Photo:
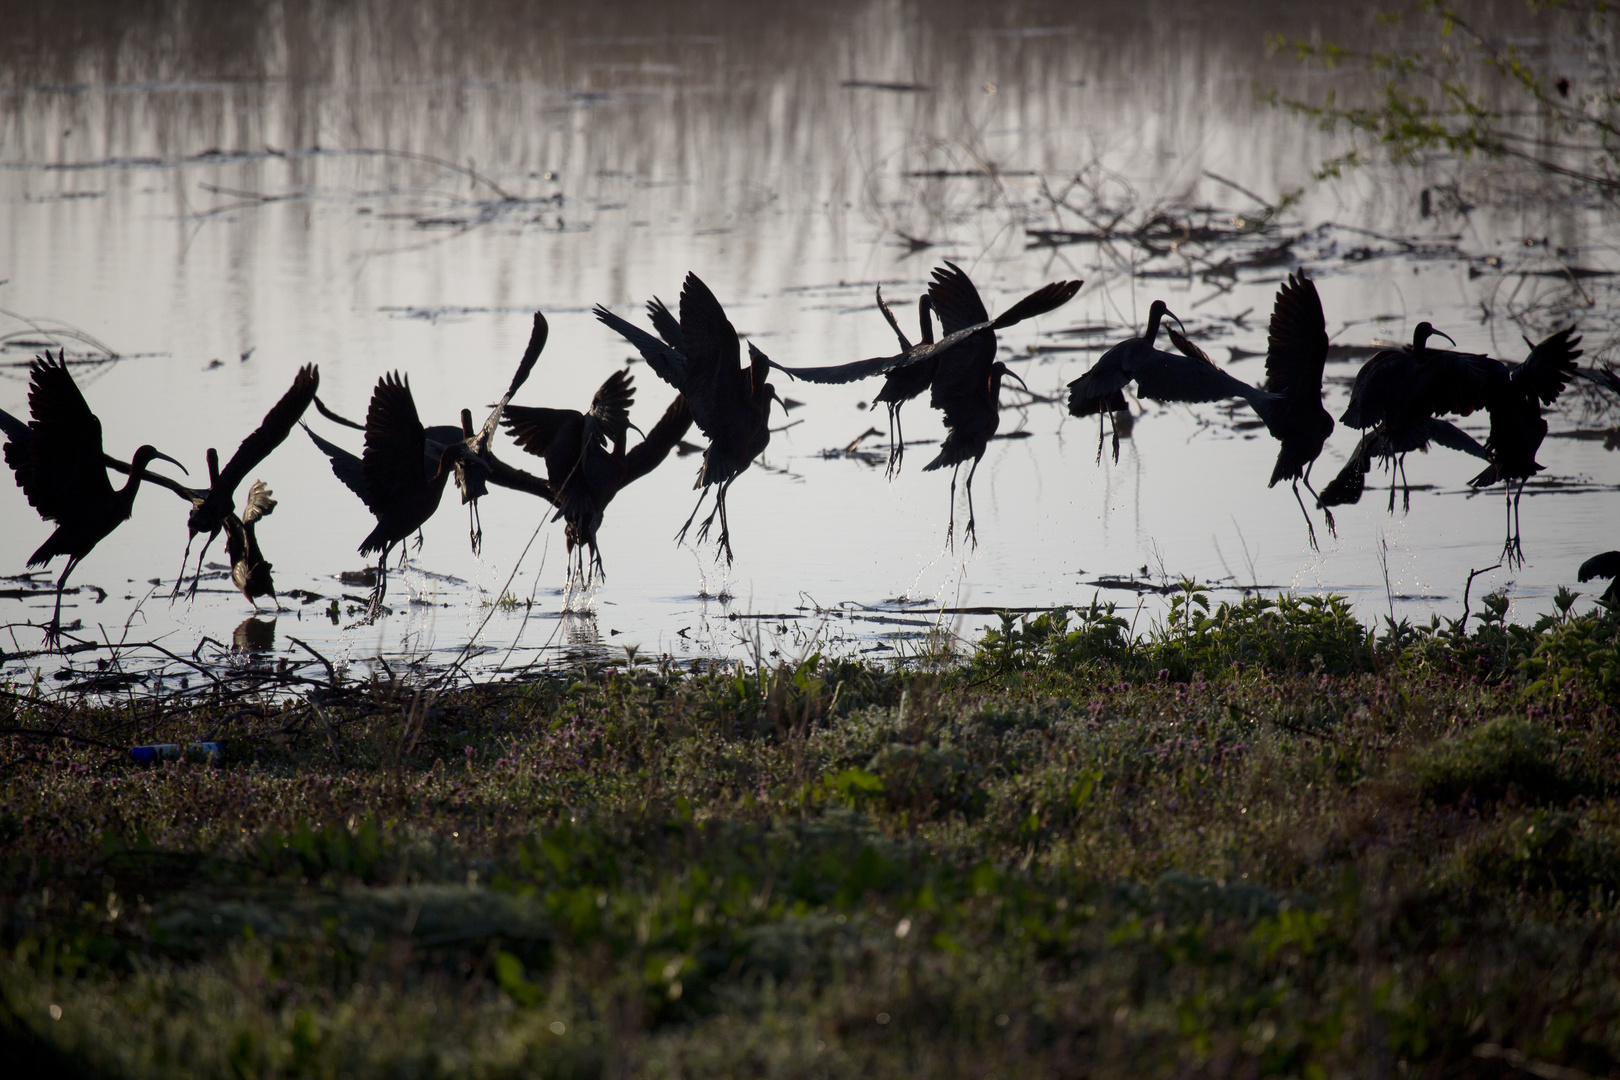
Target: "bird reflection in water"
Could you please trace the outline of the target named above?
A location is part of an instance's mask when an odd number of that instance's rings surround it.
[[[275,620],[249,617],[236,627],[233,634],[233,653],[255,653],[272,651],[275,646]]]

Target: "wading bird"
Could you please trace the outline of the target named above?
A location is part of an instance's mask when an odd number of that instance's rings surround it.
[[[464,504],[469,506],[469,536],[473,555],[481,552],[482,529],[477,503],[486,494],[490,471],[483,462],[507,403],[525,383],[548,339],[549,325],[541,312],[536,310],[528,344],[506,392],[497,402],[481,427],[473,429],[471,410],[462,408],[458,426],[436,425],[423,428],[430,455],[436,460],[451,443],[462,442],[472,456],[460,455],[455,459],[454,476]],[[316,396],[315,407],[326,418],[340,425],[363,431],[367,428],[334,412]],[[338,469],[336,453],[357,461],[353,456],[314,435],[306,425],[305,429],[332,461],[335,473]],[[344,470],[358,480],[358,470],[347,464]],[[358,494],[360,489],[346,479],[344,483]],[[422,547],[419,535],[417,547]]]
[[[1534,458],[1549,429],[1540,406],[1552,404],[1579,370],[1575,360],[1583,354],[1572,326],[1532,346],[1526,360],[1507,371],[1506,385],[1499,385],[1494,397],[1485,403],[1490,415],[1490,432],[1484,445],[1491,464],[1469,483],[1479,489],[1503,480],[1507,517],[1507,534],[1502,555],[1510,568],[1524,563],[1519,512],[1519,503],[1527,480],[1544,469]]]
[[[655,373],[683,394],[694,421],[710,440],[695,487],[703,489],[697,505],[678,533],[677,542],[684,539],[711,485],[716,488],[714,508],[699,528],[698,539],[701,544],[717,516],[721,525],[718,545],[729,563],[733,560],[725,501],[731,484],[769,444],[769,403],[782,400],[767,378],[771,361],[749,342],[750,365],[741,366],[740,341],[718,300],[696,274],[688,273],[681,292],[679,322],[657,298],[648,304],[650,318],[662,341],[598,305],[593,311],[597,318],[635,346]]]
[[[1281,443],[1268,488],[1285,479],[1292,481],[1292,488],[1307,523],[1310,546],[1318,549],[1314,527],[1299,491],[1301,481],[1319,503],[1319,496],[1310,483],[1310,471],[1335,426],[1332,417],[1322,405],[1322,379],[1329,345],[1322,305],[1314,283],[1302,273],[1289,276],[1277,293],[1270,322],[1266,360],[1267,377],[1261,388],[1282,398],[1267,426]],[[1334,533],[1336,527],[1330,510],[1323,509],[1329,533]]]
[[[270,514],[277,504],[263,481],[256,480],[250,487],[242,515],[238,517],[233,513],[225,517],[223,527],[226,533],[226,551],[231,564],[231,581],[254,606],[255,612],[260,609],[255,597],[268,596],[272,605],[279,609],[271,574],[272,564],[264,560],[256,538],[256,524],[259,519]]]
[[[178,461],[148,445],[138,447],[129,466],[131,476],[122,488],[114,489],[109,481],[99,418],[91,411],[59,352],[56,358],[36,357],[32,364],[29,397],[31,421],[25,425],[8,415],[5,427],[8,436],[3,455],[28,500],[44,520],[57,522],[57,527],[28,560],[27,566],[42,566],[57,555],[67,555],[67,562],[57,582],[55,606],[47,634],[53,645],[60,637],[60,604],[65,583],[74,569],[102,539],[130,517],[147,463],[160,458],[185,469]]]
[[[316,365],[308,364],[300,369],[291,387],[267,414],[259,427],[243,440],[227,465],[221,470],[217,450],[210,446],[206,453],[210,487],[200,491],[175,485],[170,488],[193,504],[187,521],[188,537],[180,574],[171,593],[171,598],[178,595],[192,543],[198,533],[207,533],[190,589],[191,596],[195,594],[204,556],[234,510],[235,490],[251,471],[281,444],[312,401],[319,386],[319,374]]]
[[[1607,589],[1599,598],[1602,602],[1614,606],[1620,606],[1620,551],[1608,551],[1592,557],[1582,564],[1578,572],[1578,581],[1583,583],[1594,578],[1610,579],[1610,583]]]
[[[886,375],[883,386],[873,400],[886,405],[889,419],[890,451],[886,473],[891,479],[900,470],[904,452],[904,438],[899,413],[903,405],[930,388],[938,367],[939,355],[931,355],[925,359],[890,370]],[[921,344],[926,346],[934,343],[931,299],[925,292],[918,301]],[[913,348],[884,299],[879,285],[876,291],[877,304],[897,336],[903,354],[909,354]]]
[[[1432,348],[1427,343],[1434,335],[1452,339],[1426,321],[1416,324],[1411,344],[1382,350],[1367,360],[1355,378],[1349,404],[1340,419],[1347,426],[1366,431],[1371,429],[1340,473],[1323,491],[1318,504],[1324,508],[1357,502],[1363,489],[1365,473],[1374,455],[1391,462],[1390,513],[1395,507],[1394,473],[1400,472],[1404,508],[1410,510],[1410,490],[1404,467],[1405,455],[1414,450],[1426,451],[1431,442],[1489,459],[1477,442],[1449,423],[1434,423],[1442,414],[1469,415],[1506,390],[1507,376],[1505,365],[1486,356]]]
[[[361,498],[379,522],[359,547],[361,554],[380,553],[377,582],[370,598],[369,620],[380,614],[386,592],[388,556],[394,547],[420,528],[438,507],[445,486],[458,461],[470,461],[485,470],[488,466],[471,450],[465,438],[453,437],[442,443],[431,443],[418,415],[407,379],[394,372],[382,377],[375,387],[367,413],[364,452],[359,458],[315,435],[305,424],[306,432],[329,458],[334,475]]]
[[[1204,352],[1179,333],[1171,332],[1172,342],[1179,350],[1174,353],[1156,348],[1157,333],[1163,318],[1177,319],[1162,300],[1155,300],[1150,307],[1146,332],[1110,347],[1085,374],[1070,383],[1069,412],[1076,417],[1099,415],[1098,462],[1102,457],[1103,439],[1102,414],[1112,415],[1129,409],[1122,390],[1134,381],[1139,396],[1162,402],[1210,402],[1238,397],[1245,399],[1275,437],[1283,439],[1280,429],[1274,426],[1285,398],[1249,385],[1217,367]],[[1115,430],[1112,444],[1114,459],[1118,460],[1119,432]]]
[[[564,519],[571,578],[588,583],[603,567],[596,536],[608,504],[626,486],[645,475],[660,464],[688,429],[693,418],[683,396],[677,395],[660,420],[635,448],[626,451],[629,414],[634,398],[633,379],[626,371],[613,372],[595,394],[589,412],[508,405],[502,422],[518,446],[546,461],[551,500],[558,508],[553,520]]]
[[[999,425],[999,393],[1003,379],[1010,376],[1029,392],[1022,379],[996,358],[997,346],[994,327],[1003,320],[991,321],[976,287],[959,267],[949,262],[933,271],[928,296],[932,309],[939,317],[947,340],[954,334],[968,332],[966,337],[933,358],[937,366],[930,384],[930,405],[943,412],[947,434],[937,455],[923,468],[924,472],[952,466],[948,536],[954,544],[954,496],[960,463],[973,460],[965,486],[969,514],[963,535],[977,545],[972,487],[976,469]],[[1030,305],[1019,321],[1042,306],[1049,311],[1077,294],[1081,281],[1050,284],[1020,303]]]

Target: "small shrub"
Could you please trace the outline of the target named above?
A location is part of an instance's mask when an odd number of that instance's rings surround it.
[[[1500,717],[1460,737],[1449,739],[1414,754],[1410,765],[1421,797],[1439,804],[1456,803],[1468,797],[1479,803],[1497,802],[1512,793],[1527,803],[1562,804],[1580,792],[1582,784],[1564,765],[1559,741],[1541,726],[1519,717]]]

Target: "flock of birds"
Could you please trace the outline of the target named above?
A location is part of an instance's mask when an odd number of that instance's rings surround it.
[[[677,394],[649,433],[629,420],[635,393],[631,374],[617,370],[598,388],[587,411],[511,405],[545,346],[549,326],[540,312],[509,387],[479,428],[464,408],[457,424],[423,426],[407,378],[393,372],[378,379],[363,424],[340,416],[319,399],[319,369],[309,364],[222,468],[215,448],[206,450],[207,487],[195,488],[148,468],[156,460],[186,467],[150,445],[139,446],[128,463],[103,452],[100,423],[72,378],[63,354],[38,356],[31,365],[28,423],[0,410],[4,457],[31,506],[56,528],[28,561],[30,568],[66,555],[47,636],[59,640],[62,591],[75,567],[130,514],[143,480],[170,490],[188,503],[188,541],[171,597],[178,597],[197,535],[206,534],[189,589],[194,595],[208,548],[223,531],[233,583],[251,603],[276,594],[255,528],[277,505],[262,481],[254,481],[238,514],[235,493],[249,475],[299,424],[329,460],[335,477],[362,499],[377,521],[358,549],[380,559],[366,619],[382,612],[390,553],[409,539],[437,509],[452,476],[469,513],[473,552],[482,542],[477,502],[494,485],[540,497],[564,523],[571,578],[587,580],[603,569],[596,537],[608,505],[623,488],[657,468],[695,423],[709,440],[697,478],[698,502],[676,536],[683,540],[713,488],[713,506],[697,532],[701,544],[718,518],[717,550],[732,560],[727,504],[728,489],[770,443],[770,405],[783,400],[769,380],[772,367],[807,383],[842,383],[883,376],[877,400],[890,412],[889,476],[903,464],[902,406],[927,391],[948,435],[924,471],[952,467],[950,536],[954,541],[957,474],[968,462],[966,538],[976,541],[972,479],[998,424],[1002,380],[1022,380],[997,358],[996,331],[1059,308],[1079,292],[1081,281],[1050,282],[992,320],[968,274],[946,262],[918,302],[920,341],[911,343],[878,289],[877,303],[899,341],[898,353],[834,366],[785,368],[750,343],[744,365],[738,336],[716,297],[695,274],[687,274],[676,314],[655,297],[646,307],[653,334],[598,305],[595,316],[626,339]],[[1159,402],[1245,401],[1281,445],[1269,486],[1289,480],[1315,548],[1316,530],[1298,486],[1303,483],[1333,533],[1332,507],[1358,502],[1374,458],[1385,462],[1404,489],[1406,454],[1435,445],[1475,455],[1487,464],[1472,486],[1504,485],[1507,512],[1506,561],[1524,561],[1517,506],[1548,428],[1542,412],[1577,377],[1620,396],[1620,377],[1610,369],[1582,369],[1573,327],[1551,335],[1516,363],[1429,345],[1444,333],[1421,321],[1409,345],[1379,350],[1358,372],[1342,422],[1364,432],[1342,471],[1318,494],[1309,475],[1335,425],[1321,398],[1329,340],[1316,285],[1301,272],[1280,286],[1271,317],[1264,384],[1253,387],[1222,370],[1193,342],[1163,301],[1153,301],[1144,333],[1113,346],[1069,388],[1069,412],[1099,418],[1099,463],[1110,419],[1117,461],[1121,422],[1129,416],[1125,388]],[[332,423],[364,433],[358,455],[315,433],[302,418],[311,404]],[[517,446],[545,462],[544,478],[500,460],[493,441],[503,427]],[[1578,579],[1620,576],[1620,550],[1587,560]],[[1487,412],[1490,432],[1483,445],[1445,418]],[[122,488],[112,487],[109,468],[129,476]],[[1603,598],[1620,604],[1620,579]],[[1174,352],[1157,347],[1162,327]],[[643,437],[628,448],[632,428]]]

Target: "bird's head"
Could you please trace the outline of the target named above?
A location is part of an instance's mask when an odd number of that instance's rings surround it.
[[[1422,321],[1415,326],[1414,330],[1412,347],[1414,352],[1421,352],[1426,346],[1428,339],[1432,336],[1438,336],[1444,338],[1455,348],[1457,343],[1447,334],[1435,328],[1427,321]]]
[[[459,464],[471,463],[485,470],[489,469],[487,462],[463,441],[456,441],[445,446],[440,454],[439,463],[434,478],[436,480],[450,472]]]
[[[1000,383],[1005,378],[1010,378],[1018,383],[1025,392],[1034,395],[1025,382],[1017,373],[1012,371],[1003,361],[997,361],[992,367],[993,390],[999,393]]]
[[[461,427],[464,438],[471,438],[474,434],[474,430],[472,422],[472,415],[469,409],[463,408],[460,413],[460,417]]]
[[[137,474],[142,470],[154,459],[161,459],[176,465],[185,474],[189,476],[189,471],[176,459],[148,444],[141,446],[136,450],[132,460],[131,467],[132,474]]]
[[[1154,300],[1150,306],[1148,323],[1148,327],[1144,337],[1150,344],[1154,341],[1161,321],[1167,317],[1174,320],[1181,328],[1181,332],[1185,335],[1185,328],[1178,316],[1171,312],[1164,300]]]

